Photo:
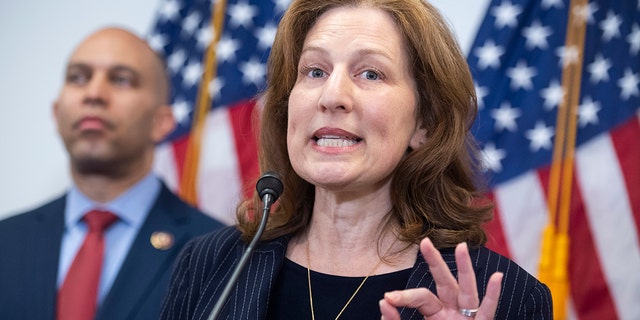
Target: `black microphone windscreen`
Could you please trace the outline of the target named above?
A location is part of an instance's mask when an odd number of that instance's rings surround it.
[[[258,181],[256,185],[256,189],[260,196],[260,198],[263,198],[265,194],[271,194],[274,202],[282,193],[284,188],[282,183],[278,174],[272,171],[268,171],[261,176]]]

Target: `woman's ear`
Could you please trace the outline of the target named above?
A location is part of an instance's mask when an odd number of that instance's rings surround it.
[[[426,133],[427,135],[427,130],[420,125],[417,125],[414,131],[409,143],[409,147],[414,150],[419,148],[420,147],[425,143],[427,138]]]

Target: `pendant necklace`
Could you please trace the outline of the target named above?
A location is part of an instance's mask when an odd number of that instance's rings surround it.
[[[309,297],[311,312],[312,320],[315,320],[314,308],[313,303],[313,298],[311,282],[310,267],[309,240],[307,240],[306,248],[307,262],[307,275],[308,281]],[[355,291],[351,296],[335,318],[337,320],[342,314],[370,276],[371,276],[380,265],[382,262],[381,258],[369,273],[362,281]]]

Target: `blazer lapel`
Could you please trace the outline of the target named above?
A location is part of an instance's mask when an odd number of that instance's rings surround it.
[[[164,296],[174,262],[184,244],[189,240],[191,235],[181,227],[182,218],[179,214],[182,210],[174,208],[176,205],[168,190],[164,186],[143,225],[137,235],[112,287],[99,309],[98,319],[128,319],[143,315],[153,318],[150,314],[159,315],[160,310],[147,310],[147,306],[155,309],[156,304],[148,305],[144,302],[160,299]],[[173,237],[173,244],[169,247],[155,248],[151,242],[151,237],[156,231]]]
[[[34,307],[32,311],[39,315],[33,318],[46,319],[55,317],[57,289],[57,278],[59,259],[60,247],[64,226],[64,218],[65,196],[54,201],[37,212],[34,216],[35,221],[34,240],[32,250],[25,250],[24,254],[31,257],[24,260],[31,262],[21,271],[24,275],[24,279],[29,279],[25,284],[30,286],[29,290],[33,295],[32,299]]]
[[[220,319],[265,319],[268,308],[269,296],[284,261],[288,237],[282,237],[275,240],[263,243],[259,243],[249,259],[244,269],[227,298],[219,316]],[[224,278],[216,292],[211,295],[211,299],[202,306],[206,312],[200,313],[196,311],[195,315],[209,314],[219,298],[221,292],[226,285],[233,270],[228,271],[229,276]],[[238,251],[235,256],[234,269],[247,246],[237,247]]]

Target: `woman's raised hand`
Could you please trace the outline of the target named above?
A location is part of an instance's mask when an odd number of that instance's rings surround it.
[[[455,250],[455,258],[458,269],[458,282],[454,277],[439,252],[428,238],[421,240],[420,249],[436,283],[437,295],[425,288],[419,288],[386,292],[379,304],[383,320],[400,320],[400,315],[397,307],[406,307],[415,308],[423,315],[424,319],[462,319],[467,320],[471,318],[482,320],[494,318],[500,293],[503,274],[498,272],[493,274],[489,280],[485,296],[481,305],[478,296],[475,275],[466,243],[458,244]]]

